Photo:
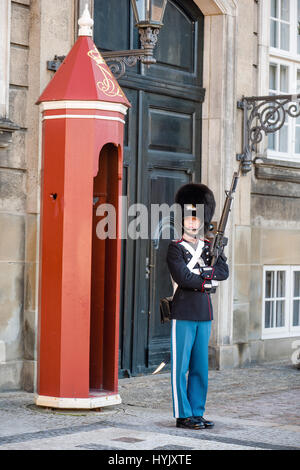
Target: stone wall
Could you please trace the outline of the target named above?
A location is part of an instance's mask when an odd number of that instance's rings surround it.
[[[249,363],[251,359],[248,342],[250,301],[250,273],[251,239],[250,219],[251,207],[251,172],[240,177],[237,193],[235,199],[235,225],[232,235],[234,239],[234,262],[232,268],[233,282],[234,286],[232,320],[232,354],[228,365],[226,360],[222,361],[222,367],[240,366]],[[257,32],[258,4],[254,1],[243,0],[238,2],[238,30],[237,101],[243,96],[252,96],[257,94],[258,68],[257,56],[258,36]],[[241,153],[243,147],[242,136],[242,111],[238,109],[236,153]]]
[[[262,331],[263,285],[263,265],[300,265],[300,215],[299,211],[300,203],[299,197],[278,196],[266,194],[252,194],[251,217],[252,246],[251,255],[251,285],[249,294],[251,301],[249,329],[249,339],[251,350],[251,360],[256,362],[291,358],[293,352],[292,343],[297,339],[293,336],[284,338],[265,339],[261,341]]]

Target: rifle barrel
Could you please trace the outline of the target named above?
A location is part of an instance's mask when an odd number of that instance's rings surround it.
[[[211,248],[212,258],[211,265],[213,266],[217,258],[217,252],[220,244],[224,235],[225,229],[227,224],[229,213],[231,209],[231,205],[233,200],[233,194],[236,190],[237,185],[240,171],[241,167],[240,163],[239,171],[235,171],[233,175],[231,186],[229,191],[225,191],[226,195],[226,199],[224,205],[219,223],[217,229],[213,244]]]

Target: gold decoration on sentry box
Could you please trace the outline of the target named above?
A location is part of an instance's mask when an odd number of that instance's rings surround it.
[[[103,92],[107,96],[111,97],[120,96],[124,96],[120,88],[116,82],[113,78],[113,75],[102,65],[106,63],[95,46],[94,48],[88,52],[88,56],[95,61],[97,65],[103,74],[104,78],[103,82],[97,82],[97,85],[101,92]]]

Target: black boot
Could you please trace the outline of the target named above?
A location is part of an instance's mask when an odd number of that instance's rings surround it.
[[[205,427],[205,425],[203,423],[199,422],[193,417],[187,417],[185,418],[177,418],[176,421],[176,427],[190,429],[204,429]]]
[[[214,425],[215,424],[211,421],[209,421],[205,419],[201,416],[194,416],[193,418],[195,422],[200,423],[198,424],[203,424],[205,428],[212,428]]]

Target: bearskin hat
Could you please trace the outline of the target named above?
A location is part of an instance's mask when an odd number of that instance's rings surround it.
[[[182,186],[177,192],[175,196],[175,202],[179,204],[184,212],[184,204],[191,204],[195,206],[197,204],[204,204],[204,232],[208,231],[215,209],[216,205],[214,195],[212,191],[205,185],[200,183],[189,183]]]

